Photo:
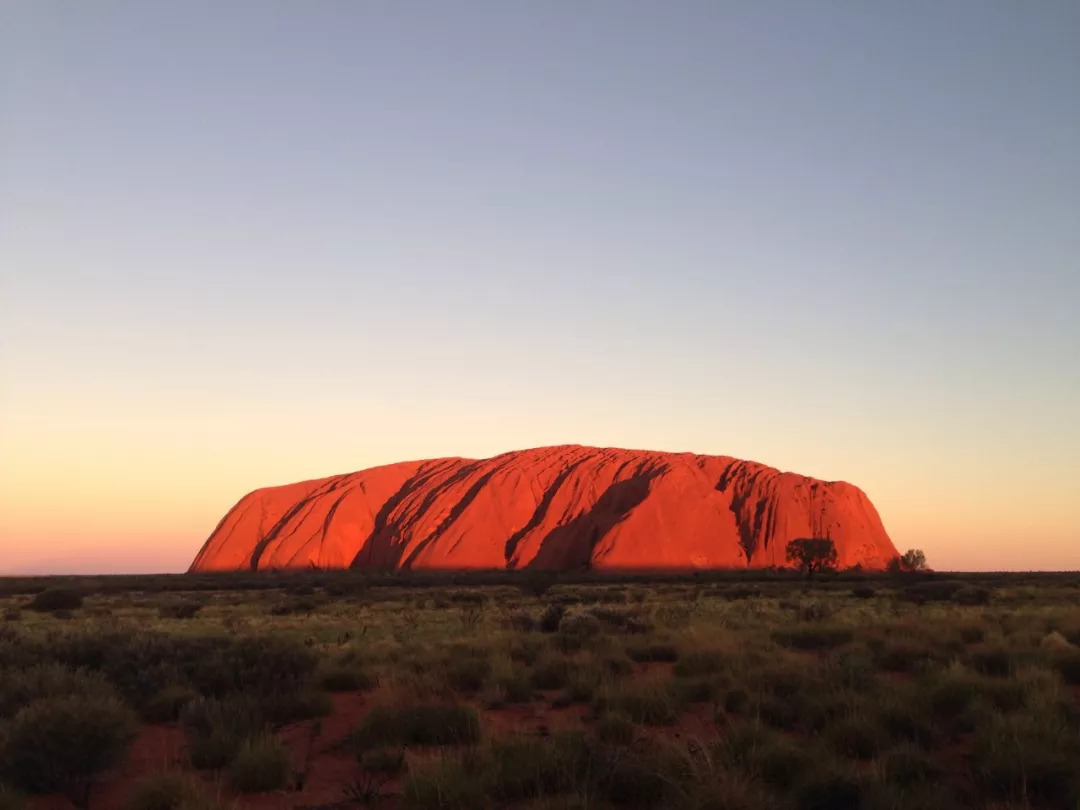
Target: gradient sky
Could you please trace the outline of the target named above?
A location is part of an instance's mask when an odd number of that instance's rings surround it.
[[[411,458],[484,455],[531,446],[572,443],[730,454],[863,487],[899,548],[922,547],[935,568],[1080,569],[1080,4],[1073,0],[637,2],[633,0],[514,2],[72,2],[0,1],[0,571],[175,571],[184,569],[223,513],[249,489]]]

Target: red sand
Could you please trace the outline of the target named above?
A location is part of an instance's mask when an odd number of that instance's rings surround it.
[[[828,536],[836,542],[840,565],[880,569],[897,553],[868,497],[855,486],[842,482],[825,482],[728,457],[566,446],[512,452],[481,461],[456,458],[401,463],[335,477],[258,490],[244,497],[222,520],[191,565],[191,571],[319,568],[452,569],[542,568],[547,569],[667,569],[783,566],[787,542],[797,537]]]

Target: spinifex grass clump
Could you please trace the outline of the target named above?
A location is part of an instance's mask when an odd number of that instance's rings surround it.
[[[378,705],[371,708],[351,735],[350,740],[362,750],[379,746],[395,746],[426,745],[437,746],[476,743],[480,737],[480,724],[478,715],[473,708],[463,705],[447,703],[435,703],[402,706]]]
[[[266,792],[284,787],[289,780],[291,770],[287,752],[279,740],[267,733],[248,738],[240,745],[229,767],[228,778],[230,786],[236,791],[242,793]]]

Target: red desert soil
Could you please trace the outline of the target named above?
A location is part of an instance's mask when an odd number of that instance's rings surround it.
[[[872,503],[859,488],[844,482],[825,482],[730,457],[584,447],[572,445],[511,452],[485,460],[453,458],[399,463],[324,479],[256,490],[240,500],[219,524],[193,562],[191,571],[321,568],[436,569],[679,569],[783,566],[787,542],[797,537],[827,536],[835,542],[841,567],[881,568],[897,553]]]

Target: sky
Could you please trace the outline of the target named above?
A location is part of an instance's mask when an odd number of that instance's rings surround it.
[[[899,549],[922,548],[936,569],[1080,570],[1080,5],[1075,0],[749,1],[273,2],[0,0],[0,572],[184,571],[221,516],[248,490],[408,459],[465,456],[568,443],[732,455],[863,488]]]

